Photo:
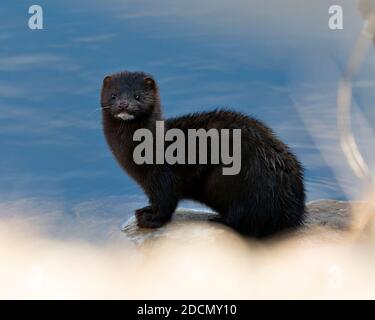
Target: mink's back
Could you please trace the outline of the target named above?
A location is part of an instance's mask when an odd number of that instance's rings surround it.
[[[211,111],[193,113],[178,117],[172,118],[166,120],[166,129],[178,128],[184,132],[186,137],[189,129],[195,129],[197,130],[201,128],[206,130],[213,129],[221,130],[222,129],[241,129],[241,135],[242,157],[249,152],[256,151],[264,148],[268,149],[270,148],[278,154],[291,155],[289,148],[280,140],[276,136],[271,129],[257,119],[241,113],[224,109],[218,109]]]
[[[222,109],[215,109],[217,110],[209,111],[192,113],[177,117],[167,119],[166,124],[168,129],[173,128],[178,128],[184,131],[190,129],[197,129],[202,128],[207,130],[212,128],[219,129],[247,129],[251,126],[257,127],[258,126],[270,131],[271,130],[267,128],[256,119],[240,113],[234,111]]]

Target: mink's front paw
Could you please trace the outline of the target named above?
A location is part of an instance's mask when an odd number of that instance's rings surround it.
[[[138,227],[145,228],[158,228],[164,225],[166,221],[163,221],[155,215],[150,206],[140,209],[136,210],[135,215],[136,215],[137,223]]]
[[[224,217],[218,214],[216,215],[215,215],[209,218],[208,219],[209,222],[220,223],[225,224],[225,220]]]
[[[151,206],[147,206],[139,209],[136,209],[135,212],[136,215],[145,213],[146,212],[152,213],[153,211],[152,212],[152,208]]]

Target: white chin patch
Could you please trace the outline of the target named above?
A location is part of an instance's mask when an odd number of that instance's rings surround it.
[[[135,118],[134,115],[129,114],[125,112],[122,112],[118,114],[117,113],[116,117],[123,120],[131,120]]]

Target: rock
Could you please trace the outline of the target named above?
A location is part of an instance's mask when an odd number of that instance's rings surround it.
[[[318,200],[307,203],[307,212],[305,221],[305,225],[310,227],[315,226],[326,226],[335,229],[341,229],[343,230],[349,227],[351,220],[351,209],[352,203],[347,201],[325,200]]]
[[[173,227],[185,224],[188,222],[194,222],[198,223],[203,226],[207,227],[205,223],[200,223],[207,221],[211,217],[215,216],[215,213],[211,211],[207,211],[192,209],[178,208],[174,214],[171,222],[164,226],[160,228],[156,229],[149,229],[139,228],[136,223],[135,216],[131,217],[128,221],[123,224],[122,229],[128,239],[137,244],[140,244],[148,240],[156,238],[160,238],[162,236],[170,236],[170,232]],[[209,224],[207,223],[208,226],[214,223]]]
[[[171,222],[161,228],[155,229],[148,229],[138,228],[134,216],[122,225],[122,230],[127,238],[131,241],[137,244],[141,244],[149,240],[164,237],[173,237],[175,227],[190,223],[194,223],[194,227],[191,232],[198,232],[200,237],[205,236],[210,237],[210,232],[214,229],[216,230],[225,229],[219,224],[206,221],[216,215],[215,212],[180,208],[176,210]],[[330,200],[318,200],[307,203],[307,212],[305,222],[306,227],[309,228],[316,226],[324,226],[338,230],[345,230],[349,226],[351,218],[351,203],[342,201]]]

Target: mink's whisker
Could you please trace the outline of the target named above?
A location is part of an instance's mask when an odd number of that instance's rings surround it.
[[[90,117],[94,115],[94,113],[103,109],[108,109],[112,108],[108,106],[106,107],[102,107],[96,108],[93,110],[89,112],[88,111],[88,116],[90,116]]]

